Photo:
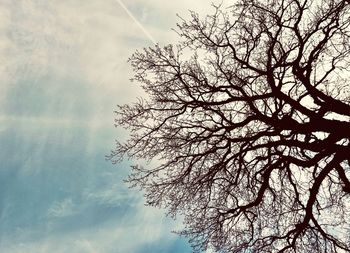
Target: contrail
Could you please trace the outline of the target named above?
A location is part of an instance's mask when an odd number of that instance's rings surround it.
[[[156,42],[154,38],[152,36],[142,25],[134,16],[124,4],[121,0],[115,0],[126,12],[139,27],[150,40],[153,44],[156,44]]]

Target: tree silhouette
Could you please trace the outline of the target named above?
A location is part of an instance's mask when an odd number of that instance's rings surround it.
[[[147,96],[139,99],[136,103],[120,106],[116,122],[130,131],[130,139],[117,145],[110,158],[115,161],[124,157],[160,161],[157,166],[133,166],[128,182],[145,190],[148,205],[166,207],[171,215],[180,214],[184,216],[185,229],[179,233],[188,236],[195,250],[205,250],[209,248],[222,252],[350,252],[350,142],[349,56],[350,50],[350,1],[338,0],[239,0],[228,8],[214,6],[215,13],[202,19],[192,11],[190,21],[182,20],[177,29],[182,41],[176,45],[156,46],[136,52],[130,60],[135,72],[135,80],[141,84]]]

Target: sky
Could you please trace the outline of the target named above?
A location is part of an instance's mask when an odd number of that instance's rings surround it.
[[[129,81],[133,74],[127,60],[135,50],[158,43],[164,45],[178,41],[176,33],[171,30],[179,20],[175,14],[187,17],[189,8],[203,14],[213,12],[209,0],[56,0],[0,0],[0,240],[0,252],[11,253],[44,253],[48,252],[97,253],[192,252],[186,238],[181,238],[170,232],[181,227],[181,218],[174,221],[164,215],[166,211],[144,206],[143,193],[127,187],[123,182],[130,170],[128,161],[114,165],[104,159],[114,147],[114,140],[126,138],[127,132],[114,127],[114,111],[117,105],[135,101],[137,96],[142,96],[142,92],[136,84]]]

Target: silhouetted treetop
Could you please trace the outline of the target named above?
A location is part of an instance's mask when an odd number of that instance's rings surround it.
[[[205,250],[209,248],[222,252],[350,252],[350,95],[349,75],[350,33],[350,1],[338,0],[260,0],[236,0],[230,7],[214,6],[214,13],[202,19],[193,11],[189,21],[182,19],[176,31],[182,39],[179,43],[162,47],[158,45],[136,52],[130,60],[135,72],[134,80],[142,85],[146,95],[134,103],[121,106],[117,112],[116,124],[131,131],[127,142],[118,143],[110,158],[116,161],[126,156],[137,159],[156,160],[158,165],[133,166],[128,182],[145,190],[148,205],[166,207],[170,214],[183,214],[185,227],[180,233],[189,237],[195,250]]]

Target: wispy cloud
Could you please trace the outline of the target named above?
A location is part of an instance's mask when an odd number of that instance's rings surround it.
[[[70,216],[76,213],[76,208],[73,202],[72,198],[68,197],[70,198],[66,198],[60,201],[55,201],[49,209],[48,211],[48,215],[51,219],[52,216],[53,218],[58,217],[63,217]]]
[[[80,252],[106,253],[143,252],[171,252],[172,248],[182,249],[188,247],[183,241],[177,242],[176,236],[170,233],[177,224],[164,217],[164,211],[143,206],[142,194],[129,191],[122,182],[128,171],[128,164],[122,164],[116,167],[104,161],[104,156],[113,147],[113,140],[119,132],[113,129],[113,111],[117,105],[130,101],[140,93],[136,86],[129,83],[129,79],[132,75],[130,66],[126,63],[127,59],[136,49],[157,41],[162,42],[173,39],[170,27],[176,23],[176,12],[183,13],[187,9],[204,8],[204,1],[186,1],[140,0],[130,1],[127,5],[121,0],[97,1],[92,0],[80,1],[55,0],[49,1],[27,0],[23,1],[0,0],[0,59],[4,59],[0,67],[0,194],[0,252],[12,253],[33,252],[39,253]]]
[[[86,239],[81,239],[83,240],[77,240],[75,243],[75,245],[80,249],[85,251],[83,252],[90,253],[99,253],[99,251],[97,251],[90,241]]]

